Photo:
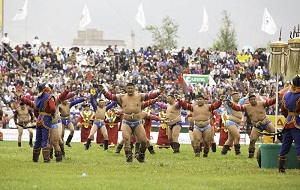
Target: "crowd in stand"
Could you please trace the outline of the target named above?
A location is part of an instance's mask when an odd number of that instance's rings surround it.
[[[196,95],[201,94],[205,96],[209,102],[213,102],[222,95],[226,95],[232,89],[239,92],[244,96],[251,91],[267,97],[275,97],[276,81],[275,76],[269,74],[268,67],[268,56],[263,50],[259,50],[252,52],[248,49],[238,51],[238,49],[226,52],[202,48],[198,47],[194,52],[190,47],[183,47],[179,50],[172,50],[160,49],[154,46],[142,47],[138,50],[121,48],[109,45],[105,50],[99,51],[91,48],[87,49],[75,47],[69,49],[58,47],[53,47],[50,42],[41,42],[38,37],[35,37],[31,44],[27,41],[23,44],[12,46],[7,34],[2,39],[2,50],[0,54],[0,64],[1,68],[0,83],[1,107],[7,106],[14,110],[17,104],[12,91],[20,87],[24,92],[33,95],[37,94],[37,86],[41,83],[46,82],[54,86],[54,90],[57,94],[64,88],[67,81],[71,79],[73,82],[72,88],[88,94],[92,85],[92,80],[95,79],[105,86],[105,88],[113,93],[121,93],[128,82],[134,83],[139,92],[146,92],[158,89],[161,84],[165,86],[167,93],[181,94],[185,94],[185,99],[191,102]],[[194,74],[211,75],[217,84],[212,86],[202,83],[194,85],[187,85],[187,89],[183,89],[184,83],[183,74]],[[276,108],[272,107],[267,111],[267,114],[273,115]],[[80,106],[74,108],[70,111],[79,112]],[[282,77],[279,84],[282,88]]]

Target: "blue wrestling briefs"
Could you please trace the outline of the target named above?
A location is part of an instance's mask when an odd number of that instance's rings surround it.
[[[235,122],[228,120],[226,122],[226,127],[228,127],[230,125],[234,125],[238,128],[239,128],[239,124],[238,124]]]
[[[71,120],[62,120],[62,124],[66,126],[68,126],[69,123],[71,123]]]
[[[173,127],[177,126],[175,125],[180,125],[178,126],[182,127],[182,122],[180,121],[178,122],[177,122],[174,124],[169,126],[169,129],[173,129]]]
[[[138,125],[142,124],[142,120],[134,121],[135,122],[128,121],[123,119],[122,122],[122,124],[127,124],[128,125],[133,129],[137,127]]]
[[[97,126],[99,130],[103,125],[104,127],[105,123],[103,122],[95,122],[94,120],[93,124]]]
[[[254,126],[254,127],[262,131],[265,130],[266,130],[268,124],[272,122],[269,120],[268,120],[265,125],[259,126],[260,127]]]
[[[194,124],[194,129],[198,129],[199,131],[203,132],[212,126],[209,124],[205,127],[201,128],[195,125]]]
[[[58,123],[54,124],[53,124],[51,128],[52,129],[58,129]]]

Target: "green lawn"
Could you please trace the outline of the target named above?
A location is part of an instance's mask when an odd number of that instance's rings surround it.
[[[171,149],[161,149],[155,148],[157,154],[151,156],[147,151],[145,163],[139,163],[135,158],[132,163],[125,163],[125,156],[123,150],[119,156],[114,154],[115,148],[111,148],[107,151],[95,144],[86,152],[82,144],[73,142],[71,148],[66,147],[66,153],[67,157],[61,163],[57,163],[53,160],[47,164],[42,162],[42,155],[39,163],[32,163],[32,150],[24,141],[21,148],[17,147],[17,142],[7,141],[2,141],[0,144],[0,160],[1,176],[0,178],[1,190],[32,189],[54,190],[63,189],[76,189],[80,190],[97,189],[168,189],[172,190],[181,189],[217,189],[221,190],[230,189],[261,189],[265,190],[270,189],[300,189],[300,170],[296,169],[288,169],[286,174],[282,174],[278,173],[278,169],[259,169],[256,159],[251,159],[247,158],[247,146],[242,146],[241,150],[244,156],[235,156],[232,150],[225,157],[220,154],[221,148],[218,148],[216,153],[209,152],[209,158],[195,158],[192,149],[190,145],[181,145],[181,154],[173,154]],[[80,176],[84,173],[88,174],[85,178]]]

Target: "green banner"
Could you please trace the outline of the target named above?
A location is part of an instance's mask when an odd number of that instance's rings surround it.
[[[183,75],[183,77],[186,83],[189,84],[194,84],[205,83],[205,84],[209,83],[209,76],[207,75],[193,75],[185,74],[187,75]]]

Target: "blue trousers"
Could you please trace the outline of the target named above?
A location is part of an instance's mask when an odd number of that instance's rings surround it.
[[[300,129],[294,128],[290,129],[284,129],[283,131],[283,135],[282,146],[281,146],[279,155],[282,156],[286,156],[290,150],[293,141],[293,139],[295,144],[296,150],[296,155],[299,156],[300,156]]]
[[[40,148],[44,148],[48,146],[50,143],[50,132],[52,125],[52,117],[48,116],[43,116],[39,115],[37,124],[36,133],[36,138],[34,146],[34,149]]]

